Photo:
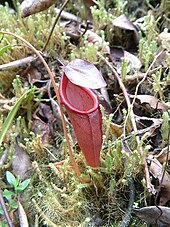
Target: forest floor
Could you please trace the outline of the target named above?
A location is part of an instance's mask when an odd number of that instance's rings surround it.
[[[42,227],[51,226],[109,227],[148,226],[170,226],[170,126],[170,5],[168,0],[156,1],[93,1],[46,1],[45,5],[42,1],[32,0],[32,6],[24,2],[15,0],[8,3],[0,4],[0,226]],[[90,115],[87,110],[81,119],[72,115],[70,104],[78,109],[83,110],[93,104],[94,99],[98,109]],[[62,103],[61,92],[70,98],[69,104]],[[60,82],[64,73],[68,81],[66,89]]]

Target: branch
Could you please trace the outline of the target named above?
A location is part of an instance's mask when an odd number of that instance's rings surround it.
[[[58,92],[58,88],[55,81],[54,76],[48,65],[42,56],[39,51],[38,52],[34,46],[33,46],[27,41],[23,38],[18,35],[11,32],[4,31],[0,31],[0,33],[10,35],[20,40],[28,46],[38,57],[42,62],[48,73],[50,77],[52,84],[54,88],[55,93],[58,100],[59,105],[61,113],[61,116],[64,133],[65,139],[66,137],[66,141],[68,148],[69,152],[71,161],[74,169],[77,175],[82,181],[86,181],[86,179],[89,183],[89,179],[82,178],[80,177],[81,173],[80,172],[77,164],[74,158],[71,146],[69,140],[69,138],[67,132],[66,123],[64,117],[64,115],[62,107],[60,103],[60,97]]]
[[[48,44],[52,34],[57,23],[59,19],[62,12],[69,1],[70,0],[66,0],[63,4],[55,20],[50,32],[46,41],[43,48],[42,48],[41,52],[44,52]]]
[[[133,106],[130,101],[128,94],[124,85],[120,77],[109,61],[99,53],[98,54],[98,55],[108,66],[116,78],[121,88],[127,104],[128,108],[128,113],[126,119],[127,119],[129,115],[131,120],[133,130],[135,134],[137,131],[137,127],[134,114],[133,111]],[[144,160],[144,167],[146,181],[148,191],[152,191],[152,185],[151,185],[149,172],[146,160]],[[143,156],[143,151],[142,147],[139,147],[139,154],[142,158]],[[139,136],[136,136],[136,141],[138,145],[140,143],[140,139]],[[147,75],[146,73],[146,75],[142,80],[143,82]],[[124,138],[125,136],[125,131],[124,133]],[[154,63],[156,60],[157,58],[153,60],[155,60]],[[150,70],[146,71],[149,72],[149,71]],[[151,68],[150,66],[149,69]],[[114,79],[113,77],[112,79]],[[153,64],[152,65],[153,67]]]
[[[34,61],[36,59],[35,56],[31,56],[27,57],[14,61],[4,64],[0,65],[0,71],[11,70],[15,69],[16,68],[21,67],[23,68]]]
[[[13,225],[8,213],[6,207],[2,194],[2,190],[0,188],[0,205],[1,205],[4,212],[4,214],[8,223],[9,227],[13,227]]]

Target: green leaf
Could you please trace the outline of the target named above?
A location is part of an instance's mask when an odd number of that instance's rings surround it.
[[[5,197],[10,203],[12,195],[14,195],[14,192],[13,192],[9,190],[5,189],[2,194],[4,198]]]
[[[10,47],[11,49],[11,45],[7,45],[1,48],[0,49],[0,58]]]
[[[9,190],[5,189],[2,194],[4,197],[8,197],[14,195],[14,192],[13,192]]]
[[[18,204],[14,201],[13,200],[10,204],[10,207],[14,209],[18,208]]]
[[[7,171],[6,172],[6,177],[9,184],[13,186],[16,184],[16,178],[15,177],[11,172]]]
[[[32,89],[30,89],[24,93],[16,102],[12,109],[10,111],[4,123],[3,124],[2,129],[0,133],[0,148],[2,144],[2,142],[4,137],[7,132],[7,131],[15,116],[22,102],[25,98],[30,93],[34,90]]]
[[[5,219],[4,221],[0,221],[0,226],[3,227],[8,227],[7,221]]]
[[[4,215],[4,212],[1,205],[0,206],[0,215]],[[1,222],[0,221],[0,223],[1,223]]]
[[[22,191],[27,187],[30,182],[30,179],[27,179],[25,180],[17,186],[16,190],[21,191]]]

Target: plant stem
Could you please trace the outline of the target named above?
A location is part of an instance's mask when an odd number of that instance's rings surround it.
[[[8,223],[9,227],[13,227],[13,225],[10,218],[6,208],[4,200],[2,195],[2,191],[0,188],[0,205],[1,205],[4,212],[4,214]]]
[[[128,180],[129,184],[130,193],[129,200],[128,208],[126,213],[119,227],[128,227],[131,219],[131,214],[133,207],[135,195],[134,191],[135,192],[134,180],[133,179],[131,175]]]
[[[20,40],[24,43],[37,55],[44,65],[50,77],[52,84],[54,88],[55,93],[58,100],[59,105],[61,113],[62,122],[64,133],[65,139],[66,137],[66,141],[68,148],[69,152],[71,161],[74,169],[78,177],[80,177],[81,173],[80,172],[77,164],[73,156],[72,152],[72,148],[71,148],[67,132],[66,123],[65,121],[63,112],[62,107],[60,103],[60,97],[58,92],[58,88],[55,81],[54,76],[48,65],[42,56],[39,51],[38,52],[34,46],[33,46],[27,41],[23,38],[18,35],[11,32],[4,31],[0,31],[0,33],[10,35]],[[82,179],[83,181],[83,178]]]
[[[41,51],[42,52],[44,52],[50,40],[51,36],[58,21],[62,12],[69,1],[70,0],[66,0],[63,4],[54,22],[50,32],[46,41]]]
[[[146,79],[146,78],[148,75],[151,69],[160,55],[162,54],[164,50],[161,50],[154,58],[151,64],[148,69],[144,75],[144,76],[141,81],[137,84],[135,91],[134,98],[132,102],[132,107],[134,105],[137,95],[139,87]]]
[[[130,101],[128,94],[124,85],[121,79],[116,71],[108,60],[99,53],[98,54],[98,55],[108,66],[116,78],[121,88],[127,104],[128,108],[128,114],[130,117],[132,125],[134,132],[137,132],[137,127],[134,114],[133,111],[133,106]],[[151,187],[149,172],[146,160],[145,158],[143,165],[144,164],[145,177],[146,179],[147,188],[150,192],[152,190]],[[143,150],[141,146],[139,149],[139,154],[142,158],[143,156]],[[140,139],[139,136],[136,136],[136,141],[138,145],[140,143]],[[124,136],[125,138],[125,134],[124,132]]]

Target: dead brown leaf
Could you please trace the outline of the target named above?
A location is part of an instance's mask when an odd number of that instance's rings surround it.
[[[142,65],[140,60],[138,59],[139,58],[127,51],[124,51],[124,59],[130,63],[132,69],[137,70],[139,70],[140,69]]]
[[[122,135],[123,131],[123,127],[122,126],[111,122],[110,125],[110,133],[115,136],[116,136],[116,138],[120,137]]]
[[[113,45],[120,45],[127,49],[135,49],[137,46],[139,41],[139,37],[138,32],[134,24],[123,14],[112,21],[112,27],[111,32],[113,33],[113,37],[110,44]]]
[[[109,54],[110,53],[110,49],[107,43],[98,35],[94,32],[90,30],[87,30],[86,33],[88,42],[95,44],[98,44],[96,45],[100,48],[99,49],[103,48],[104,52]]]
[[[40,80],[41,78],[41,74],[35,67],[31,67],[28,71],[27,74],[28,72],[28,77],[29,83],[33,84],[34,83]]]
[[[54,140],[54,132],[53,125],[55,121],[55,118],[51,109],[50,106],[47,105],[43,103],[40,103],[39,107],[36,110],[33,115],[32,128],[35,133],[37,132],[39,126],[40,128],[41,134],[40,134],[43,145],[44,144],[48,145],[48,144],[53,142]]]
[[[13,173],[17,176],[19,176],[21,180],[23,180],[30,177],[30,176],[31,162],[29,156],[24,150],[21,146],[17,145],[19,144],[17,142],[15,145],[14,153],[14,157],[12,161],[12,163]]]
[[[159,38],[164,46],[166,49],[167,47],[168,52],[170,49],[170,33],[166,32],[163,32],[159,34]]]
[[[89,7],[94,6],[96,4],[95,1],[91,0],[83,0],[84,3]]]
[[[136,98],[140,100],[141,104],[144,103],[148,103],[151,107],[155,109],[159,109],[163,111],[164,112],[168,110],[169,109],[169,105],[163,102],[159,101],[160,100],[155,97],[151,95],[137,95]],[[134,95],[130,95],[130,98],[134,98]]]
[[[163,148],[159,154],[155,156],[158,160],[160,163],[164,163],[166,161],[167,157],[167,153],[169,152],[168,157],[168,162],[170,159],[170,154],[169,149],[170,151],[170,145],[168,150],[168,147]]]
[[[57,1],[55,0],[24,0],[21,4],[21,13],[22,17],[26,17],[30,15],[34,14],[47,9]]]
[[[156,180],[157,178],[159,182],[160,185],[161,183],[161,192],[160,201],[160,205],[163,205],[167,203],[170,199],[170,176],[168,172],[166,170],[163,179],[162,181],[163,168],[160,162],[155,158],[151,155],[149,155],[148,158],[149,161],[150,159],[150,163],[149,170],[150,172]]]
[[[29,227],[27,216],[25,211],[21,203],[20,202],[19,200],[18,202],[18,211],[19,219],[20,227]]]
[[[113,20],[112,22],[114,26],[122,28],[122,29],[131,30],[133,31],[137,29],[136,28],[130,20],[123,14]]]
[[[111,47],[110,50],[110,58],[114,63],[117,62],[119,67],[122,64],[120,64],[122,60],[123,57],[129,64],[130,68],[131,69],[135,70],[137,69],[139,70],[140,69],[142,65],[139,59],[134,55],[127,51],[123,50],[123,48]]]
[[[143,127],[141,128],[143,129],[139,130],[139,134],[142,133],[146,133],[147,131],[148,135],[149,136],[154,136],[156,133],[156,129],[159,128],[162,122],[162,119],[156,118],[141,117],[136,115],[135,116],[135,117],[138,127]],[[146,128],[142,128],[144,127],[146,126]]]
[[[159,206],[159,208],[155,206],[147,206],[149,207],[145,207],[138,209],[134,209],[134,213],[141,219],[147,223],[149,225],[154,224],[158,224],[160,226],[165,227],[169,227],[170,225],[170,208],[163,206]]]

